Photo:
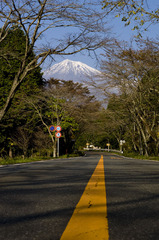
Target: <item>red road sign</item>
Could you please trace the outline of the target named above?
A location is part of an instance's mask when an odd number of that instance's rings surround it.
[[[58,139],[59,138],[61,137],[61,133],[60,132],[56,132],[55,135]]]
[[[59,132],[61,131],[61,126],[56,126],[55,130]]]

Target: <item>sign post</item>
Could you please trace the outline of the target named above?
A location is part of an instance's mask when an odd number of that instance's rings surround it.
[[[55,135],[57,139],[57,157],[59,157],[59,139],[61,136],[61,131],[60,133],[61,129],[61,126],[56,126],[55,130],[57,131],[55,134]]]
[[[109,151],[110,143],[108,143],[106,144],[108,148],[108,153]]]
[[[120,152],[123,153],[123,145],[125,142],[125,140],[120,140]]]
[[[90,145],[87,141],[86,146],[86,148],[89,149],[89,145]]]
[[[55,135],[57,139],[57,157],[59,157],[59,139],[61,136],[61,130],[62,130],[61,126],[57,125],[55,128],[52,124],[49,128],[50,131],[52,132],[56,131],[55,134]]]

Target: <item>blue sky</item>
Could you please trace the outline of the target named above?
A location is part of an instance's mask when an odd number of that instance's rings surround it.
[[[111,35],[109,35],[117,38],[117,39],[121,41],[125,41],[130,42],[130,41],[133,37],[133,36],[137,34],[135,31],[132,31],[133,26],[134,28],[134,23],[133,23],[126,27],[124,25],[124,21],[123,23],[120,19],[113,16],[110,16],[108,20],[108,27],[111,27]],[[60,57],[58,56],[55,57],[56,62],[51,62],[48,60],[46,60],[44,65],[42,66],[44,70],[45,69],[56,63],[57,63],[65,59],[68,59],[76,61],[80,61],[88,65],[97,69],[100,69],[100,65],[98,63],[95,58],[92,58],[88,56],[84,51],[81,55],[81,53],[69,56]],[[158,24],[152,25],[151,25],[147,31],[142,34],[143,38],[147,38],[159,39],[159,22]],[[159,8],[159,0],[147,0],[147,6],[150,10],[151,9]],[[102,51],[98,49],[97,54],[100,60],[102,57],[101,55]],[[59,32],[62,30],[58,30],[57,32],[57,36],[61,34],[62,37],[62,32]],[[48,35],[47,38],[49,37]]]
[[[119,40],[121,41],[125,41],[130,42],[130,41],[136,33],[135,31],[132,31],[133,26],[134,28],[134,23],[126,27],[124,26],[124,22],[121,21],[121,19],[115,17],[116,14],[113,15],[108,17],[107,22],[108,22],[107,26],[111,28],[111,31],[110,36],[115,37]],[[55,57],[55,63],[54,61],[50,61],[49,58],[45,60],[45,64],[42,65],[42,68],[45,69],[56,63],[68,58],[68,59],[76,61],[80,61],[92,67],[100,70],[100,66],[95,57],[93,58],[89,57],[87,53],[86,52],[82,52],[74,55],[66,56],[62,57],[58,56]],[[66,33],[66,29],[59,28],[55,30],[54,31],[49,29],[48,31],[40,41],[40,43],[44,44],[48,42],[48,43],[52,41],[53,43],[57,41],[53,38],[60,37],[62,38],[64,33]],[[147,37],[159,40],[159,22],[158,24],[150,26],[147,32],[144,32],[143,37],[145,38]],[[147,6],[148,10],[153,9],[159,8],[159,0],[144,0],[147,2]],[[98,50],[97,53],[98,58],[101,59],[102,57],[101,53],[104,53],[100,50]],[[103,12],[105,10],[102,10],[102,6],[100,6],[100,10]],[[80,2],[85,1],[83,0],[79,0]]]

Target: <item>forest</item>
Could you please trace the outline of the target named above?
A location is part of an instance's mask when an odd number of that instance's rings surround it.
[[[50,132],[50,125],[60,125],[62,129],[61,133],[60,144],[60,155],[68,155],[72,153],[79,154],[88,142],[98,147],[105,148],[109,142],[111,149],[121,150],[121,141],[123,141],[122,151],[148,156],[159,156],[159,48],[158,41],[138,39],[138,48],[135,49],[129,45],[121,43],[116,40],[109,39],[105,42],[100,38],[89,38],[87,32],[82,30],[82,34],[87,34],[81,37],[81,33],[77,36],[69,36],[69,43],[67,40],[67,46],[59,45],[54,49],[47,49],[43,48],[43,52],[35,51],[35,42],[44,30],[39,33],[37,29],[41,27],[40,21],[43,16],[45,21],[48,12],[50,18],[51,6],[47,10],[46,5],[47,1],[38,1],[39,6],[39,11],[31,18],[25,15],[24,12],[20,16],[21,6],[18,10],[14,4],[9,9],[14,8],[15,14],[11,13],[4,1],[3,8],[7,15],[1,14],[4,19],[4,24],[1,29],[0,40],[0,159],[13,158],[18,157],[25,158],[37,156],[50,158],[51,157],[57,157],[57,139],[54,132]],[[89,88],[81,84],[52,78],[47,81],[43,78],[41,64],[49,54],[74,54],[79,51],[86,50],[94,50],[101,47],[106,50],[101,63],[102,81],[93,83],[93,87],[100,89],[105,98],[101,101],[97,100],[95,96],[90,93]],[[80,23],[83,28],[86,28],[84,21],[72,18],[70,24],[72,27],[72,21]],[[128,22],[131,14],[137,17],[139,11],[132,11],[126,18]],[[92,23],[90,31],[91,35],[94,27],[94,33],[99,32],[99,25],[97,29]],[[124,6],[118,3],[117,11],[125,11]],[[102,10],[103,12],[110,7],[107,1]],[[140,9],[140,14],[144,15],[144,9]],[[33,7],[27,3],[24,8]],[[111,46],[107,46],[108,42],[111,42]],[[140,21],[139,26],[145,23]],[[71,47],[68,53],[64,52]],[[67,11],[68,22],[70,20]],[[29,34],[30,30],[32,34],[32,38]],[[151,17],[156,18],[157,14]],[[30,25],[27,23],[30,19]],[[32,26],[35,27],[33,32]],[[67,16],[63,16],[65,20]]]

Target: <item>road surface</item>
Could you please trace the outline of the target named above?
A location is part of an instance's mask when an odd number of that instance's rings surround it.
[[[61,159],[10,166],[4,166],[0,167],[0,240],[49,240],[72,239],[65,234],[73,223],[77,223],[82,228],[82,223],[87,226],[88,232],[94,231],[88,229],[95,223],[93,229],[101,227],[101,234],[105,225],[105,235],[100,237],[97,232],[93,233],[94,239],[127,240],[159,240],[159,162],[138,160],[125,158],[113,154],[105,153],[96,153],[90,152],[84,157],[65,159]],[[78,217],[79,209],[85,209],[80,204],[88,196],[94,196],[93,200],[89,200],[88,210],[94,209],[94,213],[86,212],[81,214],[84,218],[78,222]],[[95,193],[96,189],[89,192],[91,188],[91,182],[95,182],[95,187],[98,187],[99,194]],[[93,240],[88,234],[87,239]],[[88,220],[90,213],[93,216]],[[101,154],[103,155],[103,160],[101,160]],[[77,228],[74,224],[73,229]],[[96,216],[100,216],[99,220]],[[76,216],[74,219],[74,212]],[[92,221],[88,226],[86,225]],[[81,237],[81,240],[85,239]]]

